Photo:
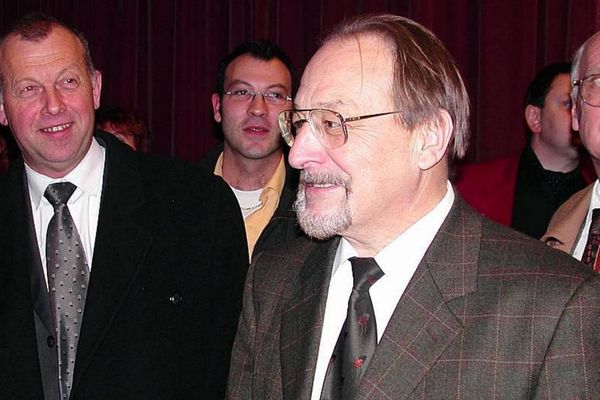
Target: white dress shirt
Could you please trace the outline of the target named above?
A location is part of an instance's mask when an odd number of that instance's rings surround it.
[[[44,192],[49,184],[59,182],[70,182],[78,187],[67,202],[68,207],[82,242],[88,265],[91,272],[94,245],[98,222],[105,160],[105,149],[94,139],[84,159],[68,174],[64,178],[54,179],[38,173],[25,164],[25,169],[27,177],[33,218],[41,261],[47,286],[46,245],[46,236],[49,222],[54,214],[54,210],[51,204],[44,196]]]
[[[384,274],[369,290],[375,314],[377,329],[377,341],[380,341],[399,300],[428,248],[451,208],[455,197],[452,187],[448,181],[446,195],[432,210],[395,239],[383,249],[374,257]],[[348,241],[342,238],[340,242],[332,268],[332,276],[329,286],[322,331],[311,397],[312,400],[319,400],[328,365],[342,327],[345,322],[349,298],[353,287],[353,279],[351,266],[349,258],[359,255]]]
[[[593,187],[591,199],[590,204],[581,235],[577,243],[573,252],[573,256],[578,260],[581,260],[587,242],[589,230],[591,225],[592,213],[595,208],[600,208],[600,187],[599,182],[600,181],[596,180]]]

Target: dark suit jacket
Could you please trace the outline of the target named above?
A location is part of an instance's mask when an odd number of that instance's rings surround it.
[[[291,167],[287,161],[287,154],[285,157],[286,176],[284,186],[280,198],[279,204],[272,217],[258,239],[253,252],[253,260],[264,248],[274,248],[285,246],[287,242],[292,241],[299,237],[304,235],[299,227],[296,219],[296,215],[292,208],[295,200],[298,186],[299,175],[299,171]],[[223,150],[223,145],[220,144],[208,152],[202,159],[199,164],[202,168],[214,174],[214,169],[217,161]]]
[[[100,141],[106,144],[106,164],[94,255],[76,362],[71,399],[218,399],[223,397],[231,347],[241,307],[241,296],[247,265],[247,253],[241,216],[235,199],[222,180],[175,160],[135,153],[109,135],[98,133]],[[36,345],[36,325],[48,318],[49,308],[30,216],[30,204],[22,161],[18,161],[0,181],[0,354],[0,397],[8,399],[42,399],[40,362],[45,363],[43,351],[48,345],[45,340],[38,341],[41,350],[39,357]],[[45,379],[46,391],[51,390],[51,380]]]
[[[481,217],[458,197],[450,212],[418,267],[397,306],[361,383],[358,399],[599,399],[600,392],[600,277],[567,255]],[[301,400],[310,398],[332,264],[339,239],[323,242],[302,239],[280,251],[265,251],[253,262],[247,278],[242,316],[234,345],[228,388],[228,399],[278,399]]]

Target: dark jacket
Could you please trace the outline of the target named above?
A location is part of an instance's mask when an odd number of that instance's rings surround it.
[[[219,399],[223,396],[231,346],[238,322],[244,276],[247,270],[247,253],[241,216],[234,197],[222,180],[179,161],[133,152],[110,135],[98,132],[97,137],[107,151],[100,211],[89,285],[75,367],[71,399]],[[0,397],[8,399],[41,399],[45,390],[47,400],[53,400],[54,381],[48,368],[41,372],[40,363],[50,365],[47,349],[52,343],[43,336],[53,333],[48,327],[49,307],[31,216],[30,204],[23,163],[20,159],[0,179],[0,364]]]
[[[304,235],[297,223],[296,215],[292,208],[295,200],[298,186],[299,171],[291,167],[287,161],[287,155],[284,155],[285,159],[286,175],[285,182],[277,209],[260,236],[255,246],[253,254],[253,259],[262,251],[267,248],[272,248],[286,245],[290,241],[300,236]],[[220,144],[208,152],[198,164],[204,169],[213,174],[218,159],[223,150],[223,144]]]

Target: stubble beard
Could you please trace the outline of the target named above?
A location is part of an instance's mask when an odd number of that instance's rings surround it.
[[[294,204],[294,208],[297,214],[298,223],[304,232],[311,237],[322,240],[328,239],[346,230],[352,223],[352,219],[348,201],[349,194],[351,193],[351,181],[349,177],[329,172],[324,172],[310,173],[303,170],[300,177],[300,181],[297,194],[297,198]],[[345,199],[334,208],[318,214],[311,212],[307,207],[306,203],[305,188],[306,184],[334,184],[345,189],[346,192]]]

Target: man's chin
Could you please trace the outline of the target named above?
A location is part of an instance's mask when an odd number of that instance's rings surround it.
[[[351,224],[352,220],[349,211],[346,209],[339,209],[334,212],[315,213],[305,210],[299,210],[297,214],[298,223],[303,231],[309,236],[315,239],[326,240],[338,235],[346,230]]]

